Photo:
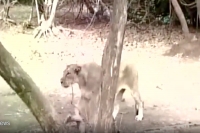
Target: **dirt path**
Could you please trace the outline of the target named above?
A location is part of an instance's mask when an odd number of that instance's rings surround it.
[[[199,80],[200,78],[200,63],[196,61],[186,60],[180,59],[176,57],[167,57],[160,55],[163,53],[163,49],[166,50],[167,46],[161,48],[160,44],[166,42],[152,41],[147,42],[145,41],[138,41],[137,38],[130,38],[130,31],[127,31],[127,36],[125,39],[125,43],[123,52],[125,57],[131,61],[133,61],[137,64],[139,71],[139,82],[141,93],[145,103],[144,120],[141,122],[135,122],[134,117],[133,100],[127,95],[127,107],[123,102],[121,112],[127,112],[129,113],[117,115],[118,125],[122,133],[135,132],[170,132],[194,132],[199,130],[198,124],[200,124],[199,116],[200,102],[199,92],[200,84]],[[74,36],[70,37],[58,39],[53,39],[47,42],[39,41],[41,42],[33,41],[31,35],[18,34],[12,35],[0,32],[1,40],[5,46],[12,54],[24,69],[30,75],[40,88],[42,91],[56,108],[59,113],[64,119],[68,113],[73,111],[70,105],[71,99],[70,90],[65,90],[60,86],[59,81],[64,68],[67,63],[77,62],[81,63],[91,61],[95,61],[100,64],[105,39],[99,39],[95,33],[95,31],[88,31],[84,41],[81,41],[78,33],[74,32]],[[10,126],[1,126],[0,131],[8,131],[25,132],[29,129],[36,129],[40,130],[39,126],[34,118],[29,111],[16,95],[14,95],[12,91],[6,83],[2,80],[0,80],[0,99],[1,97],[0,105],[1,109],[0,114],[0,121],[6,121],[10,122]],[[77,87],[75,87],[76,94],[78,99],[79,93]],[[151,47],[152,44],[156,44],[156,48]],[[135,46],[137,40],[138,46],[136,49]],[[138,36],[141,33],[137,33]],[[14,42],[10,40],[16,40]],[[135,45],[129,45],[130,43]]]

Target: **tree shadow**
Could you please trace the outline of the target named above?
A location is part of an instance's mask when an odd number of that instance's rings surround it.
[[[179,54],[180,54],[182,58],[188,58],[195,59],[199,59],[200,55],[200,40],[190,40],[184,39],[184,40],[175,45],[176,44],[172,45],[172,47],[162,55],[167,56],[175,56]]]

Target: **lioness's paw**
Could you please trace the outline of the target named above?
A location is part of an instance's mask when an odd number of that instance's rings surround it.
[[[143,119],[143,115],[137,115],[135,118],[136,121],[142,121]]]

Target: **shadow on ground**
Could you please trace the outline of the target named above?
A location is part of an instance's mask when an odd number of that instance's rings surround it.
[[[144,115],[145,117],[143,121],[139,122],[135,121],[134,119],[135,115],[135,111],[132,105],[128,106],[123,102],[121,105],[121,114],[118,114],[117,120],[117,124],[119,128],[121,133],[139,132],[143,133],[144,132],[163,132],[162,126],[163,127],[165,131],[172,130],[176,130],[178,126],[182,127],[179,129],[185,128],[184,125],[192,125],[192,123],[188,121],[183,121],[179,122],[179,117],[175,118],[174,116],[177,115],[172,111],[167,108],[162,107],[162,110],[160,110],[160,107],[152,107],[148,106],[145,108]],[[6,122],[10,122],[10,126],[1,126],[0,128],[0,132],[14,132],[18,133],[33,132],[42,133],[41,129],[39,125],[36,120],[25,105],[24,104],[18,97],[18,96],[13,93],[9,95],[1,95],[1,100],[0,104],[1,108],[0,116],[0,120]],[[56,94],[49,94],[51,95],[47,95],[47,97],[52,104],[53,102],[53,104],[61,118],[65,119],[68,113],[73,113],[73,108],[70,103],[71,97],[72,96],[67,95],[63,96]],[[68,129],[71,132],[78,132],[76,128],[74,123],[67,125]],[[78,101],[78,97],[74,99],[76,103]]]
[[[180,57],[185,57],[194,59],[198,59],[200,56],[200,40],[194,40],[184,39],[184,40],[175,45],[176,44],[172,45],[172,46],[168,51],[163,54],[165,56],[175,56],[179,54],[182,56]]]

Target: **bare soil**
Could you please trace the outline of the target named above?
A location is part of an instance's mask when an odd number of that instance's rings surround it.
[[[170,32],[163,26],[151,27],[145,31],[141,31],[135,28],[127,28],[124,42],[123,57],[135,62],[139,70],[139,85],[142,97],[145,103],[144,120],[140,122],[134,120],[134,114],[133,101],[128,94],[124,95],[128,104],[122,103],[122,108],[117,118],[118,126],[122,133],[135,132],[196,132],[200,130],[200,122],[199,118],[200,114],[200,99],[199,94],[200,90],[200,63],[197,58],[180,58],[180,56],[176,56],[180,51],[178,49],[176,54],[168,56],[162,55],[174,45],[179,43],[184,38],[181,33],[181,28],[174,28]],[[64,120],[68,114],[73,112],[73,108],[70,104],[71,100],[71,89],[63,89],[59,82],[66,64],[73,63],[85,63],[90,61],[94,61],[100,64],[103,50],[109,30],[109,28],[106,24],[102,23],[94,25],[86,31],[84,30],[87,25],[71,25],[65,26],[63,33],[58,33],[57,37],[52,37],[48,40],[42,39],[34,41],[32,31],[25,34],[19,32],[19,27],[12,27],[0,31],[0,40],[6,48],[24,69],[32,78],[59,113]],[[42,132],[37,122],[29,110],[10,88],[2,78],[0,81],[0,122],[9,122],[10,126],[0,126],[0,131],[24,133],[27,132]],[[74,85],[75,101],[81,96],[77,85]],[[24,10],[25,12],[29,7],[15,7],[10,11],[13,12]],[[28,13],[21,18],[17,15],[10,17],[16,19],[28,18]],[[195,46],[196,48],[191,50],[200,50]]]

